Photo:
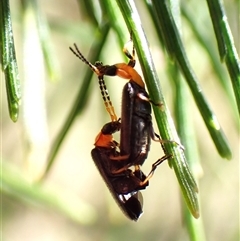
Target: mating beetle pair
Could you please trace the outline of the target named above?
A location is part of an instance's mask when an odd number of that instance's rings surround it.
[[[130,60],[128,64],[122,63],[111,65],[104,65],[100,62],[97,62],[93,65],[87,61],[78,49],[74,44],[76,51],[69,47],[73,53],[84,62],[98,75],[101,92],[107,109],[111,117],[112,121],[104,125],[101,131],[96,138],[95,147],[91,153],[94,161],[98,169],[115,200],[127,217],[136,221],[140,216],[142,212],[141,194],[139,190],[145,189],[155,169],[165,160],[173,155],[165,155],[154,163],[150,172],[147,177],[141,170],[140,167],[146,159],[150,148],[151,139],[157,139],[161,143],[159,136],[154,133],[151,115],[151,103],[155,105],[150,99],[145,89],[144,83],[141,77],[134,68],[135,64],[135,52],[134,47],[131,55],[125,47],[124,52]],[[119,76],[130,81],[124,86],[122,94],[122,104],[121,121],[117,119],[114,109],[110,100],[104,80],[104,75],[113,76]],[[120,143],[115,142],[112,135],[120,130]]]

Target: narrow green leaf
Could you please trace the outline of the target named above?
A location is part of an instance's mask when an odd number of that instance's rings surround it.
[[[147,87],[151,98],[155,103],[162,103],[164,108],[153,107],[153,108],[161,137],[165,140],[174,140],[180,142],[168,109],[164,99],[158,77],[155,68],[148,45],[148,42],[144,33],[139,16],[133,1],[123,0],[117,0],[118,4],[124,18],[127,26],[129,30],[133,32],[133,39],[138,55]],[[190,210],[194,217],[199,218],[199,213],[198,202],[196,193],[198,189],[195,181],[191,173],[185,158],[184,153],[179,146],[168,143],[164,145],[167,153],[173,154],[173,158],[169,161],[175,172],[181,188],[183,195],[188,206]]]
[[[86,1],[78,0],[79,9],[81,14],[82,15],[90,21],[94,26],[98,26],[99,25],[99,21],[97,17],[97,10],[99,10],[98,4],[96,7],[96,2],[95,4],[94,0],[90,0]]]
[[[74,103],[67,117],[67,118],[59,132],[52,145],[50,152],[48,156],[46,169],[45,170],[42,179],[44,179],[50,170],[54,162],[55,158],[62,143],[71,126],[77,115],[79,115],[84,109],[86,105],[89,94],[88,95],[93,72],[90,68],[87,68],[86,71],[85,75],[82,80],[81,79],[82,84],[77,95]],[[109,25],[103,24],[103,26],[99,28],[99,31],[97,32],[98,38],[96,38],[90,51],[89,57],[87,59],[92,63],[93,63],[97,60],[98,60],[104,44],[108,35],[110,29]]]
[[[231,159],[232,155],[230,148],[224,133],[219,123],[217,118],[211,109],[204,95],[197,78],[189,62],[187,57],[178,31],[172,15],[168,5],[168,1],[165,0],[161,1],[153,0],[152,2],[155,10],[159,19],[160,29],[162,33],[165,45],[172,59],[177,62],[182,71],[182,72],[185,77],[194,97],[196,103],[198,107],[207,128],[218,151],[221,156],[227,159]]]
[[[33,10],[35,13],[38,31],[42,49],[46,66],[47,71],[50,78],[54,81],[54,80],[58,80],[60,76],[60,70],[59,63],[55,54],[54,48],[52,45],[52,40],[51,40],[49,27],[44,14],[41,10],[39,6],[38,1],[32,1],[33,6]]]
[[[9,2],[8,0],[0,2],[0,15],[1,49],[2,54],[1,58],[2,62],[2,68],[5,74],[6,87],[7,93],[9,113],[10,117],[14,123],[17,121],[19,113],[19,106],[21,98],[20,83],[17,62],[15,54],[15,49],[13,36],[12,25]]]
[[[230,28],[227,19],[224,8],[223,1],[221,0],[207,0],[209,10],[214,28],[217,41],[218,42],[220,58],[225,62],[232,82],[232,86],[235,94],[236,101],[238,108],[239,114],[240,116],[240,62],[234,43]]]
[[[93,207],[83,201],[71,193],[67,193],[57,192],[57,191],[37,184],[33,184],[24,178],[21,173],[13,168],[12,166],[2,163],[0,177],[1,181],[0,190],[2,195],[4,194],[13,196],[15,198],[32,206],[36,206],[55,210],[63,214],[67,217],[84,225],[88,225],[93,223],[97,219],[97,214]]]
[[[192,117],[189,113],[191,112],[192,106],[191,98],[189,90],[186,83],[180,74],[180,72],[176,65],[169,61],[168,62],[168,74],[169,78],[174,86],[175,92],[174,105],[175,109],[174,111],[176,119],[178,133],[185,148],[185,154],[188,161],[190,167],[196,179],[198,180],[202,177],[203,173],[198,150],[197,145],[197,139],[195,133],[194,125]],[[191,241],[206,241],[205,234],[202,218],[197,220],[192,217],[189,212],[183,204],[182,209],[187,230]],[[202,199],[199,197],[200,201]]]
[[[226,81],[227,75],[226,77],[226,72],[222,67],[217,54],[214,50],[214,44],[209,36],[208,32],[205,31],[205,27],[201,22],[197,21],[195,15],[188,6],[188,4],[184,4],[181,8],[181,12],[183,16],[187,21],[190,27],[194,34],[194,36],[198,42],[205,51],[205,52],[208,56],[215,74],[216,74],[217,78],[222,86],[222,88],[226,93],[229,98],[233,98],[232,97],[230,90],[230,86]]]
[[[111,0],[100,0],[101,7],[103,12],[104,20],[105,18],[114,30],[118,38],[118,40],[120,47],[124,46],[123,36],[126,34],[124,30],[125,29],[123,25],[124,21],[122,21],[122,18],[121,13],[118,7],[116,2]]]

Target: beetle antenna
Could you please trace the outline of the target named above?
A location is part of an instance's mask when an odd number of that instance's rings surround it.
[[[100,75],[100,73],[97,67],[96,67],[87,60],[80,51],[77,46],[75,42],[74,44],[75,50],[71,47],[69,47],[69,48],[76,57],[77,57],[83,62],[89,66],[92,70],[94,72],[98,75]]]
[[[80,51],[75,43],[74,44],[75,50],[71,47],[68,48],[73,52],[73,54],[90,67],[92,71],[96,73],[98,76],[99,81],[99,85],[101,93],[105,106],[106,109],[110,116],[112,121],[117,121],[118,118],[117,117],[108,92],[107,87],[104,80],[103,76],[97,67],[90,63],[83,55]],[[101,62],[97,62],[97,66],[102,66],[102,64]]]
[[[107,89],[107,87],[104,80],[103,76],[100,76],[98,77],[99,81],[99,85],[101,93],[105,106],[106,109],[110,116],[112,121],[117,121],[118,118],[117,117],[113,106],[111,101],[109,93]]]

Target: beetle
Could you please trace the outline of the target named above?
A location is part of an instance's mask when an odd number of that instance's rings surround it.
[[[103,81],[103,75],[112,76],[118,76],[125,79],[130,79],[123,88],[122,97],[121,125],[120,136],[120,155],[118,159],[122,158],[123,168],[127,168],[133,165],[142,165],[147,158],[150,147],[151,138],[152,139],[161,143],[168,142],[172,142],[161,140],[160,137],[153,131],[151,112],[151,103],[157,106],[161,106],[161,104],[157,104],[150,100],[149,96],[145,89],[145,85],[140,75],[134,68],[136,62],[135,59],[135,50],[133,45],[132,54],[127,50],[126,45],[124,46],[123,51],[129,59],[128,64],[124,63],[119,63],[112,65],[104,65],[100,62],[96,62],[95,65],[91,64],[82,54],[79,50],[76,44],[74,44],[76,51],[70,47],[70,50],[80,59],[85,63],[97,74],[99,79]],[[113,114],[108,111],[113,121],[117,120],[112,118]],[[163,151],[165,150],[162,144]]]
[[[161,140],[159,136],[154,132],[152,123],[151,110],[151,104],[161,107],[161,104],[157,104],[150,100],[149,96],[145,89],[145,85],[141,77],[134,68],[135,64],[135,53],[134,46],[131,55],[125,46],[123,50],[126,55],[129,59],[129,63],[120,63],[112,65],[104,65],[100,62],[96,62],[95,65],[91,64],[81,53],[74,43],[75,51],[70,47],[71,51],[91,68],[98,76],[101,91],[107,110],[113,122],[107,124],[102,130],[96,138],[95,147],[92,151],[92,157],[99,171],[116,201],[125,214],[132,220],[137,220],[142,212],[142,205],[139,197],[141,189],[145,189],[151,176],[158,165],[173,156],[170,154],[166,154],[152,165],[152,169],[147,178],[142,172],[140,166],[142,166],[148,155],[151,139],[160,142],[164,151],[163,142],[173,142]],[[108,94],[104,80],[104,75],[111,76],[117,76],[129,80],[125,85],[122,92],[122,101],[121,122],[115,128],[116,120],[116,115]],[[112,142],[112,134],[120,130],[120,143]]]
[[[113,197],[120,208],[127,217],[132,220],[137,221],[142,213],[142,196],[140,190],[144,189],[149,185],[149,181],[158,165],[168,158],[166,155],[154,163],[150,172],[147,177],[139,168],[134,170],[130,169],[123,169],[119,172],[122,166],[121,160],[116,160],[120,155],[119,151],[117,150],[118,146],[117,142],[113,140],[112,134],[120,130],[121,124],[119,120],[114,122],[110,122],[104,125],[100,132],[97,136],[95,140],[95,148],[91,152],[92,157],[95,164],[106,184]],[[117,158],[113,161],[112,157]]]

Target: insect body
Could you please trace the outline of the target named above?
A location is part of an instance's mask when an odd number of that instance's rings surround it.
[[[157,136],[160,143],[164,142],[154,132],[152,124],[151,109],[151,103],[154,104],[149,98],[148,93],[146,92],[144,83],[141,77],[134,68],[135,64],[135,54],[134,47],[131,55],[124,47],[124,52],[130,60],[128,64],[122,63],[111,65],[104,65],[100,62],[97,62],[93,65],[87,61],[78,49],[74,44],[76,51],[70,48],[72,52],[84,62],[98,75],[101,91],[107,110],[111,117],[112,121],[104,126],[102,130],[96,138],[95,147],[92,151],[92,157],[96,165],[114,198],[125,214],[132,220],[137,220],[142,212],[142,205],[139,197],[140,193],[139,190],[145,189],[157,166],[173,155],[166,155],[159,159],[152,165],[152,169],[148,176],[144,175],[140,168],[143,164],[147,157],[150,149],[150,141]],[[129,80],[124,86],[122,94],[122,102],[121,123],[116,120],[116,115],[109,96],[103,79],[104,75],[113,76],[118,76]],[[120,143],[113,142],[112,134],[120,130]]]
[[[134,170],[129,169],[125,169],[120,172],[119,171],[122,167],[122,163],[121,159],[117,160],[120,155],[117,149],[118,143],[113,140],[112,134],[119,130],[121,125],[120,121],[114,121],[116,122],[111,122],[104,125],[100,133],[96,136],[95,147],[91,153],[93,160],[110,191],[115,200],[125,215],[132,220],[137,221],[142,213],[142,196],[139,190],[145,189],[149,184],[149,180],[153,174],[158,165],[159,165],[169,157],[165,156],[153,164],[150,172],[147,177],[141,170],[137,168]],[[113,157],[117,159],[113,161]]]
[[[145,89],[145,85],[141,77],[138,73],[133,67],[135,66],[135,51],[133,47],[132,56],[124,47],[124,51],[126,55],[130,60],[128,64],[124,63],[120,63],[113,65],[98,65],[98,70],[102,77],[103,75],[114,76],[118,76],[129,80],[123,88],[122,95],[121,125],[120,134],[120,155],[122,156],[116,158],[121,158],[123,164],[123,168],[127,168],[134,165],[142,165],[146,159],[148,155],[150,149],[150,145],[151,139],[156,140],[155,135],[152,124],[151,109],[151,103],[155,105],[159,105],[152,102],[149,98],[149,96]],[[161,141],[159,137],[158,140],[160,142],[165,142]]]
[[[122,100],[121,124],[120,145],[121,155],[125,156],[129,155],[127,162],[136,165],[142,165],[147,157],[150,147],[150,140],[152,136],[153,131],[151,114],[151,107],[149,102],[141,99],[139,96],[142,95],[148,98],[146,91],[133,81],[131,80],[123,87]]]
[[[112,134],[120,129],[120,122],[118,121],[116,122],[112,122],[105,124],[98,136],[96,138],[95,147],[91,153],[93,159],[100,173],[114,198],[117,203],[126,216],[133,220],[137,220],[141,214],[142,210],[141,197],[139,190],[144,188],[148,185],[148,181],[143,182],[146,177],[140,170],[135,172],[129,169],[127,169],[119,173],[113,173],[123,166],[122,165],[121,161],[111,160],[111,157],[116,157],[120,155],[116,148],[116,142],[113,141]]]
[[[122,94],[122,108],[121,119],[120,142],[120,157],[124,163],[123,167],[127,168],[133,165],[142,165],[147,157],[150,147],[150,140],[155,138],[155,134],[152,126],[151,109],[151,103],[153,103],[149,98],[148,94],[145,89],[145,85],[141,77],[134,68],[135,64],[135,51],[133,47],[132,54],[130,54],[125,46],[123,51],[130,60],[128,64],[124,63],[120,63],[112,65],[104,65],[100,62],[96,62],[93,66],[81,53],[75,44],[74,46],[76,51],[70,48],[73,53],[89,66],[97,74],[99,79],[103,80],[103,75],[112,76],[118,76],[125,79],[129,79],[129,82],[124,86]],[[113,114],[108,111],[113,121],[117,120],[112,118]],[[163,142],[158,138],[159,142]]]

